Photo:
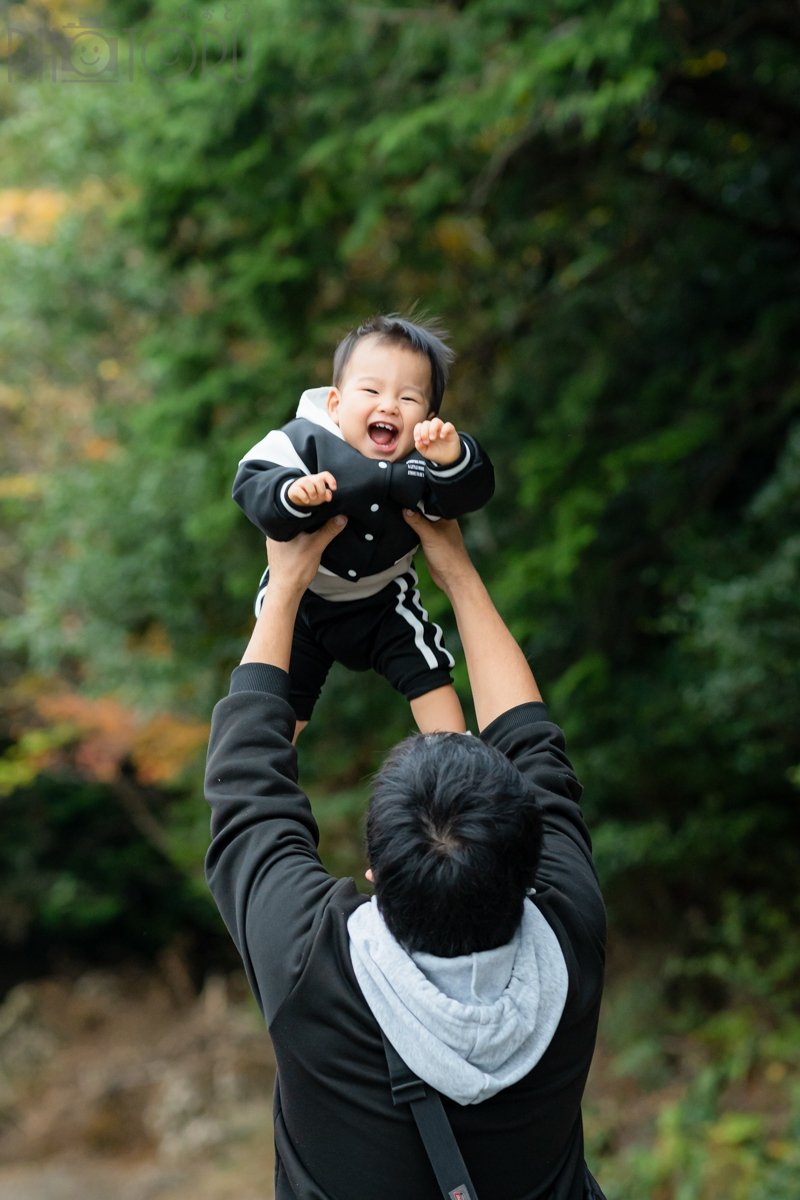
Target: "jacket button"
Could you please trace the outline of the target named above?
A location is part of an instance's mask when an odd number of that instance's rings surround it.
[[[351,578],[355,578],[357,576],[357,572],[355,570],[351,569],[349,571],[348,569],[348,574]]]
[[[365,539],[366,541],[370,541],[374,540],[374,536],[370,533],[366,533],[365,535]]]
[[[379,504],[375,503],[373,503],[370,507],[370,512],[375,512],[379,511]]]
[[[389,464],[387,462],[383,461],[379,461],[378,466],[382,469],[387,469]]]

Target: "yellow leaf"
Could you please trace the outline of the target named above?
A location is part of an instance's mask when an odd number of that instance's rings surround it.
[[[19,188],[0,189],[0,234],[33,243],[43,243],[52,239],[58,222],[69,206],[67,194],[48,188],[23,189]]]
[[[106,382],[111,382],[119,378],[121,371],[120,363],[115,359],[111,358],[107,358],[101,360],[97,365],[96,371],[98,376]]]
[[[3,477],[0,481],[0,500],[11,499],[29,499],[41,495],[42,485],[40,477],[32,473],[20,473]]]
[[[83,454],[86,459],[90,461],[105,461],[113,457],[119,450],[119,444],[112,439],[95,436],[88,439],[83,446]]]

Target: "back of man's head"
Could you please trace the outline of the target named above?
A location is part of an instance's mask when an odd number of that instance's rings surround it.
[[[367,847],[379,909],[391,933],[406,949],[450,957],[493,948],[508,943],[520,922],[526,890],[532,886],[541,846],[541,819],[538,807],[521,774],[506,757],[474,736],[450,733],[412,736],[393,748],[376,777],[367,817]]]

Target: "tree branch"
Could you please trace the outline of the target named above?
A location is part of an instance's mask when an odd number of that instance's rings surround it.
[[[790,225],[769,225],[755,218],[714,202],[712,198],[693,189],[686,181],[675,178],[662,171],[652,171],[638,164],[633,164],[632,169],[640,174],[659,181],[667,190],[676,194],[696,208],[716,218],[723,218],[735,223],[760,237],[777,240],[787,240],[800,243],[800,228]]]
[[[151,846],[174,867],[175,863],[167,831],[155,817],[147,806],[140,792],[121,772],[114,781],[114,792],[132,824]]]

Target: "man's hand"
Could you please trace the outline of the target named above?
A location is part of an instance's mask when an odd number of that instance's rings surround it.
[[[419,538],[433,582],[448,595],[467,574],[476,573],[468,553],[457,520],[442,520],[434,521],[428,520],[417,510],[405,510],[403,516]]]
[[[290,541],[278,541],[268,538],[266,542],[269,570],[268,590],[272,588],[285,590],[302,595],[317,572],[322,555],[330,542],[339,534],[346,524],[347,518],[343,515],[338,515],[325,523],[320,529],[310,533],[301,532]]]
[[[416,424],[414,431],[415,446],[418,453],[428,460],[442,466],[452,465],[458,460],[462,452],[461,441],[454,425],[450,422],[445,423],[437,417]]]
[[[288,672],[290,663],[293,632],[296,616],[303,594],[316,573],[324,550],[346,525],[347,517],[340,515],[326,522],[320,529],[312,533],[301,533],[289,542],[279,542],[268,538],[269,580],[260,612],[241,663],[257,662],[271,664]]]
[[[293,482],[286,492],[288,501],[298,507],[316,507],[332,499],[333,493],[338,485],[335,478],[328,470],[318,473],[305,476]]]

